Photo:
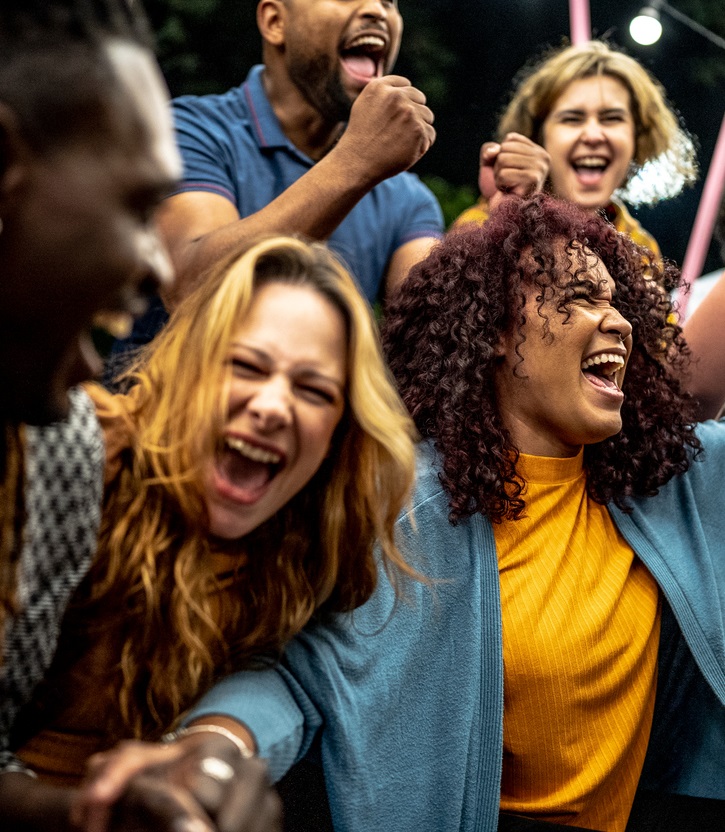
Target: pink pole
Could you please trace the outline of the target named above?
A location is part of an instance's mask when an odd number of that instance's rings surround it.
[[[572,45],[579,45],[591,40],[591,29],[589,0],[569,0],[571,39]]]
[[[684,321],[689,298],[689,289],[694,280],[701,274],[703,265],[711,239],[715,222],[725,187],[725,116],[724,116],[707,176],[682,267],[683,285],[679,288],[678,297],[680,323]]]

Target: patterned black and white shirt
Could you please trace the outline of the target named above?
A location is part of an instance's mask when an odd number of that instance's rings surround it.
[[[28,702],[35,686],[43,677],[53,657],[59,633],[60,623],[70,597],[87,571],[96,549],[105,462],[104,441],[93,403],[85,392],[75,389],[71,394],[71,408],[67,420],[46,427],[26,429],[26,523],[19,566],[18,584],[19,614],[7,620],[0,674],[0,771],[26,771],[8,748],[12,726],[21,707]]]

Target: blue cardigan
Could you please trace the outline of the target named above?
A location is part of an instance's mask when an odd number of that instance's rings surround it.
[[[439,482],[434,453],[426,444],[420,450],[418,482],[411,508],[398,522],[408,560],[433,579],[431,586],[405,581],[399,601],[385,577],[368,603],[354,613],[338,616],[332,624],[309,626],[290,646],[281,667],[231,676],[215,687],[188,718],[209,714],[228,714],[250,726],[276,780],[309,749],[320,726],[319,747],[336,831],[477,832],[497,829],[503,740],[503,678],[501,617],[497,558],[492,526],[479,514],[453,526],[448,521],[448,499]],[[725,799],[725,498],[719,487],[725,468],[725,423],[710,422],[697,428],[706,450],[684,475],[672,481],[655,497],[635,501],[630,515],[610,507],[615,523],[656,579],[664,594],[657,705],[642,784],[678,792]]]

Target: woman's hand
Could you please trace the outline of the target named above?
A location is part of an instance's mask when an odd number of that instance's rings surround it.
[[[515,194],[519,196],[528,196],[543,189],[549,173],[550,157],[545,149],[528,138],[518,133],[508,133],[501,143],[487,142],[482,145],[480,154],[479,185],[482,194],[488,201],[490,210],[494,210],[506,194]]]

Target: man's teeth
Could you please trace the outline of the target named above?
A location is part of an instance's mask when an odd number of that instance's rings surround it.
[[[275,453],[252,445],[239,438],[233,437],[227,437],[225,441],[228,446],[241,454],[254,461],[266,464],[276,464],[280,462],[281,456]]]
[[[130,313],[100,311],[93,316],[93,326],[104,330],[117,339],[124,339],[130,336],[133,328],[134,318]]]
[[[376,50],[382,51],[385,47],[385,40],[377,36],[368,35],[364,36],[361,36],[355,39],[349,44],[346,46],[346,50],[354,49],[366,46],[372,47]]]
[[[616,365],[612,368],[611,372],[613,372],[622,367],[623,367],[625,362],[623,356],[612,354],[600,354],[589,358],[582,362],[581,369],[584,371],[595,365],[608,364]]]

